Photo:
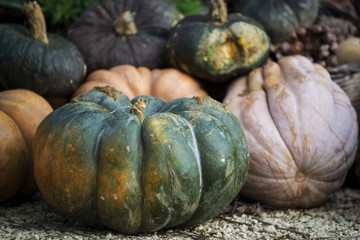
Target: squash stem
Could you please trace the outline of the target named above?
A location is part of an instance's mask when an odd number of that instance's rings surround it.
[[[281,82],[281,73],[280,66],[276,63],[272,61],[270,61],[265,65],[264,70],[264,86],[266,90],[267,90]]]
[[[126,11],[118,17],[114,23],[114,28],[117,34],[122,35],[133,35],[137,34],[137,28],[133,17],[135,13],[131,13],[130,11]]]
[[[45,19],[40,6],[39,5],[35,0],[34,2],[30,2],[26,3],[22,9],[23,12],[29,24],[30,36],[31,38],[40,40],[41,41],[45,44],[49,44],[49,41],[46,32],[46,24]]]
[[[146,108],[146,104],[143,99],[143,98],[140,97],[132,107],[131,105],[131,110],[134,115],[138,116],[141,122],[142,124],[144,120],[144,113]]]
[[[226,3],[223,1],[225,0],[208,0],[210,9],[210,13],[211,21],[214,23],[223,24],[227,22],[227,10]]]
[[[260,68],[258,68],[254,70],[249,74],[248,83],[248,90],[249,92],[262,91],[263,89],[263,84],[262,69]]]

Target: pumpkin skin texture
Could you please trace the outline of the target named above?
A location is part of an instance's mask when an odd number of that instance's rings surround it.
[[[252,18],[261,23],[273,43],[279,43],[284,41],[289,36],[291,32],[306,24],[312,24],[318,15],[319,4],[319,0],[234,0],[232,3],[232,11],[241,13]]]
[[[123,233],[152,232],[164,228],[179,226],[191,226],[208,220],[219,214],[222,208],[235,198],[245,181],[248,165],[248,157],[247,146],[239,123],[235,116],[218,102],[208,97],[200,98],[181,98],[167,103],[163,100],[147,96],[140,96],[131,101],[123,94],[110,87],[99,88],[86,92],[73,99],[71,103],[57,109],[41,123],[36,133],[34,148],[35,160],[35,177],[40,190],[45,198],[62,213],[90,226],[105,226]],[[137,115],[135,109],[143,109]]]
[[[209,16],[202,16],[198,15],[186,17],[177,24],[170,33],[166,48],[166,58],[170,66],[177,68],[195,77],[213,82],[224,82],[232,78],[241,74],[246,74],[255,68],[261,66],[269,56],[270,40],[260,25],[253,20],[240,14],[234,14],[226,15],[220,23],[211,17],[217,14]]]
[[[123,93],[130,99],[132,99],[140,95],[149,95],[156,98],[160,98],[166,101],[170,101],[178,98],[198,96],[207,96],[206,92],[202,90],[198,82],[190,76],[176,69],[169,68],[167,69],[155,69],[151,70],[145,67],[141,67],[137,68],[131,65],[120,65],[107,70],[98,70],[90,74],[87,78],[84,84],[83,84],[74,92],[73,97],[74,97],[84,92],[92,90],[95,86],[110,86]]]
[[[2,144],[0,146],[0,203],[2,203],[12,198],[23,184],[26,174],[27,170],[26,153],[26,147],[21,133],[15,122],[8,116],[4,113],[0,111],[0,140]]]
[[[14,89],[18,88],[27,89],[37,93],[44,97],[67,97],[73,92],[84,78],[86,71],[86,66],[81,54],[73,44],[64,38],[53,34],[47,34],[45,20],[41,8],[36,1],[26,3],[22,9],[30,28],[28,29],[20,25],[10,24],[0,24],[0,31],[0,67],[0,85],[5,89]]]
[[[344,92],[330,77],[329,73],[319,64],[314,64],[303,56],[293,56],[282,58],[278,64],[270,62],[262,69],[256,69],[249,76],[238,79],[230,87],[226,97],[224,103],[238,118],[242,125],[249,149],[250,157],[250,164],[248,177],[241,194],[247,197],[275,207],[314,207],[323,203],[329,195],[340,189],[355,158],[358,140],[358,126],[356,113],[348,97]]]
[[[7,201],[28,197],[38,190],[35,181],[33,171],[32,144],[36,129],[40,123],[52,110],[48,102],[41,96],[31,91],[22,89],[8,90],[0,92],[0,138],[1,142],[0,151],[0,203]]]
[[[45,97],[65,97],[71,94],[80,84],[84,79],[86,71],[86,66],[82,55],[74,45],[63,37],[51,34],[48,34],[49,44],[45,44],[38,40],[29,37],[29,30],[20,25],[8,24],[0,24],[0,61],[0,84],[5,89],[12,89],[21,88],[30,90],[39,94]]]
[[[149,0],[145,1],[137,0],[103,0],[100,4],[92,6],[79,17],[78,19],[69,29],[67,37],[71,41],[79,48],[83,55],[89,68],[89,73],[99,69],[108,69],[117,65],[130,64],[138,67],[142,66],[150,68],[160,68],[165,66],[164,58],[163,54],[168,34],[173,24],[180,19],[180,15],[173,4],[169,1],[163,0]]]

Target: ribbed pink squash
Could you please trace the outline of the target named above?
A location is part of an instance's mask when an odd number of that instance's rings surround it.
[[[344,91],[331,79],[328,72],[322,67],[301,56],[292,56],[281,59],[278,64],[269,61],[263,69],[255,69],[249,76],[238,79],[230,87],[223,102],[238,118],[242,125],[249,148],[250,158],[250,167],[248,177],[244,187],[241,192],[244,196],[275,207],[313,207],[322,204],[328,196],[336,191],[342,186],[348,170],[353,163],[357,147],[358,126],[356,113]]]

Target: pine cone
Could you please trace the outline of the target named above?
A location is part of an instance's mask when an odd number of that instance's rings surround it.
[[[341,42],[349,37],[354,36],[357,32],[357,28],[352,22],[339,18],[324,15],[319,17],[315,24],[305,26],[293,32],[287,40],[281,44],[272,47],[272,52],[271,57],[278,61],[281,57],[291,55],[298,54],[306,56],[311,60],[320,64],[326,67],[332,67],[337,65],[337,56],[338,46]]]

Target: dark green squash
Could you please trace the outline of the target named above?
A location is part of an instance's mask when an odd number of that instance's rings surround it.
[[[208,16],[195,15],[186,17],[177,24],[170,34],[167,45],[167,60],[170,65],[198,78],[205,79],[214,82],[223,82],[231,78],[239,75],[248,73],[255,68],[260,66],[265,62],[269,55],[270,43],[269,39],[265,32],[260,25],[253,20],[240,14],[227,14],[226,6],[223,0],[211,0],[210,3],[211,10]]]
[[[65,97],[69,95],[78,87],[85,77],[86,67],[83,58],[81,54],[74,45],[63,37],[51,34],[46,34],[46,27],[44,18],[42,14],[40,6],[35,2],[30,2],[24,6],[24,11],[29,23],[30,31],[21,25],[11,24],[0,24],[0,84],[2,88],[7,89],[21,88],[31,90],[45,97]]]
[[[313,23],[318,14],[319,4],[319,0],[233,0],[232,7],[232,11],[241,13],[252,18],[261,23],[271,39],[272,43],[278,43],[284,41],[289,36],[291,32],[304,25]]]
[[[165,228],[177,226],[193,226],[208,220],[219,214],[221,210],[235,198],[244,184],[248,168],[248,152],[241,126],[235,116],[226,108],[218,102],[208,97],[180,98],[167,103],[163,100],[147,96],[140,96],[131,101],[123,94],[110,87],[98,87],[77,97],[72,102],[57,109],[42,122],[37,130],[34,142],[34,169],[36,181],[44,197],[62,213],[88,225],[98,227],[105,226],[124,233],[150,232]]]
[[[156,68],[161,68],[165,66],[164,53],[166,41],[171,28],[181,17],[173,3],[167,0],[103,0],[98,4],[90,7],[70,26],[67,38],[77,46],[83,55],[88,66],[89,73],[99,69],[109,69],[114,66],[127,64],[139,67],[143,66],[151,69]]]

